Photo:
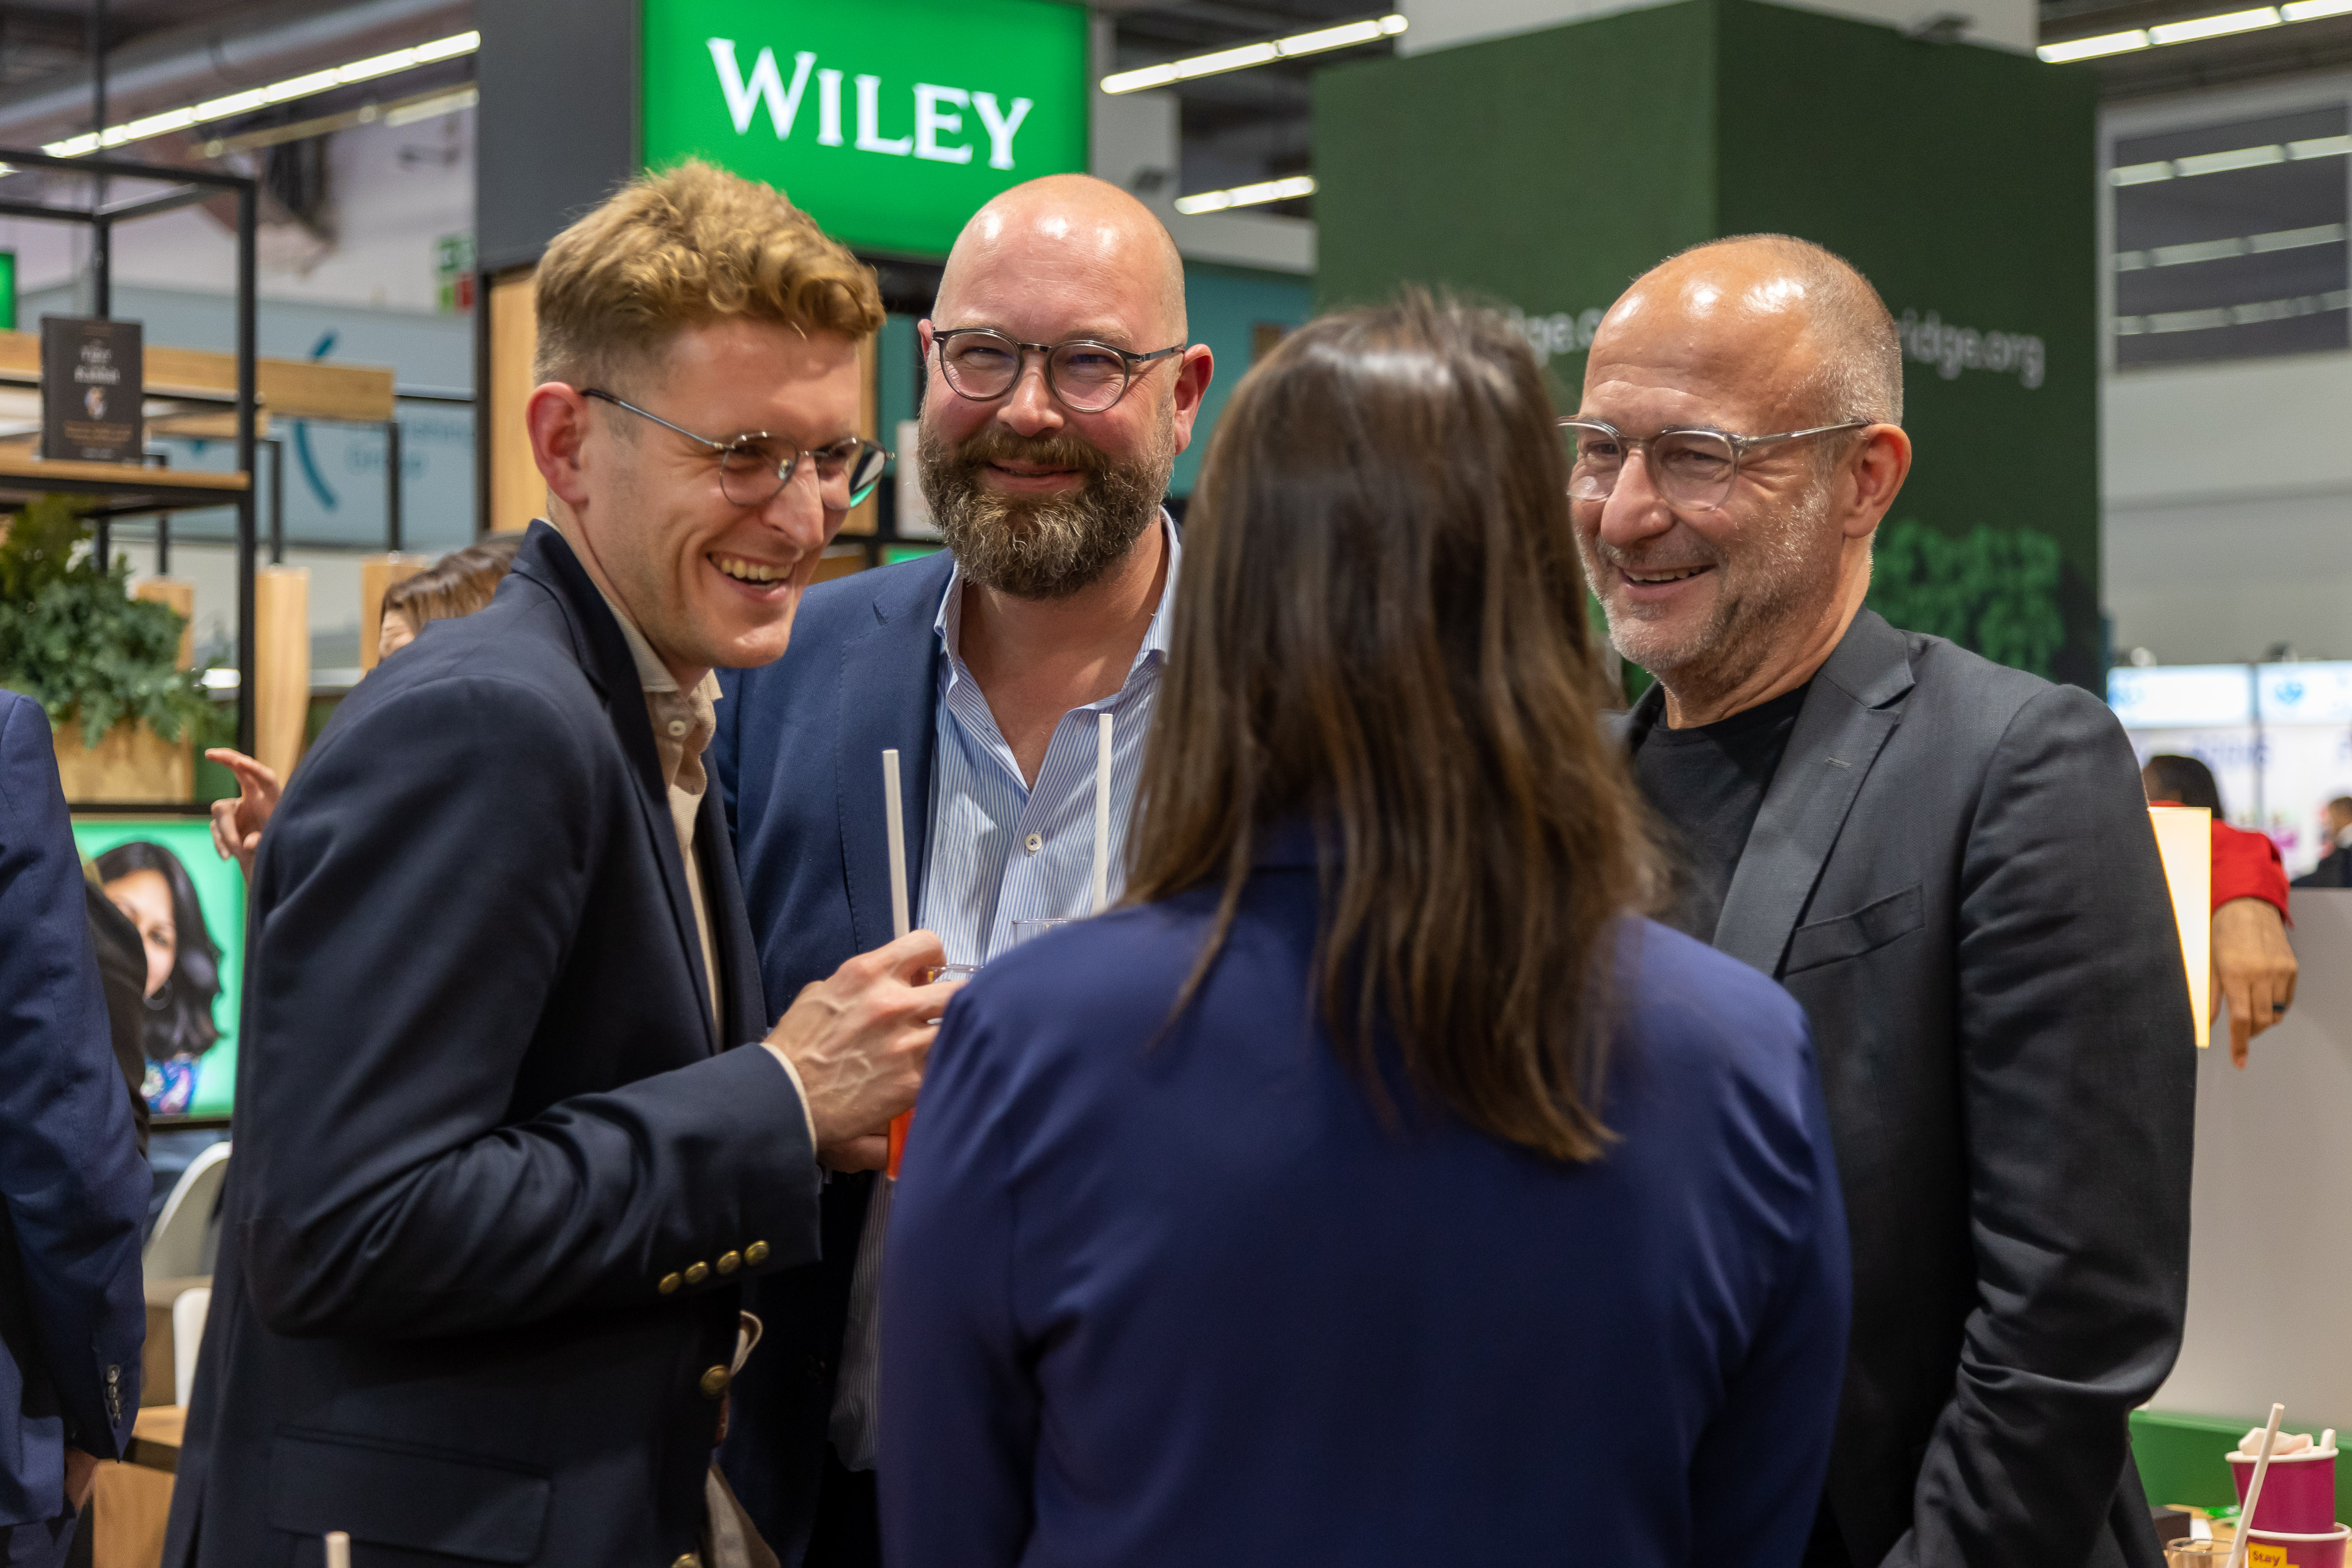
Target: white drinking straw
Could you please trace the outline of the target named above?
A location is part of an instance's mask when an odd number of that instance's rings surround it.
[[[2253,1520],[2278,1429],[2284,1416],[2284,1404],[2273,1403],[2261,1445],[2256,1465],[2239,1519],[2228,1568],[2242,1568],[2250,1543]]]
[[[1106,711],[1098,716],[1098,740],[1095,808],[1093,875],[1093,911],[1099,914],[1108,903],[1108,853],[1111,779],[1115,716]]]
[[[884,749],[881,755],[884,782],[891,902],[894,938],[906,936],[911,928],[908,883],[905,832],[899,769],[899,753],[895,749]]]
[[[325,1568],[352,1568],[350,1537],[346,1531],[330,1531],[324,1536]]]

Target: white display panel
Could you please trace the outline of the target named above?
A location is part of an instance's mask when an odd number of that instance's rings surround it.
[[[2255,685],[2250,666],[2239,664],[2147,667],[2117,666],[2108,674],[2108,703],[2127,728],[2209,728],[2252,723]]]
[[[2161,752],[2195,757],[2212,769],[2229,823],[2271,835],[2292,877],[2309,871],[2326,851],[2320,812],[2327,800],[2352,794],[2352,662],[2305,662],[2280,664],[2119,667],[2109,674],[2109,699],[2142,761]]]

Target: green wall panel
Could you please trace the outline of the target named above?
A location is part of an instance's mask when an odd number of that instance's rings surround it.
[[[1520,37],[1321,71],[1314,87],[1319,307],[1378,300],[1404,280],[1448,284],[1540,317],[1606,308],[1633,277],[1661,256],[1715,234],[1716,131],[1713,90],[1717,35],[1708,0],[1697,0]]]
[[[1214,357],[1213,373],[1187,449],[1177,459],[1169,484],[1170,494],[1187,497],[1192,490],[1213,432],[1225,404],[1252,363],[1254,329],[1261,324],[1294,328],[1307,319],[1313,309],[1312,287],[1306,277],[1190,261],[1184,266],[1189,340],[1210,347]]]
[[[1892,619],[1972,644],[1990,656],[2095,687],[2100,685],[2095,87],[2089,74],[1993,49],[1915,42],[1886,27],[1745,0],[1718,0],[1725,57],[1741,62],[1719,85],[1722,122],[1719,232],[1787,231],[1818,242],[1855,262],[1906,329],[1906,424],[1916,439],[1916,466],[1881,535],[1875,599]]]
[[[1692,0],[1509,38],[1323,72],[1316,89],[1321,306],[1380,299],[1406,281],[1444,285],[1514,310],[1572,403],[1593,325],[1631,279],[1679,248],[1727,234],[1790,232],[1847,255],[1876,283],[1906,334],[1906,420],[1919,454],[1913,476],[1881,533],[1873,601],[1899,623],[1954,637],[1997,659],[2098,689],[2100,679],[2094,87],[2088,73],[1988,48],[1916,43],[1886,27],[1749,0]]]

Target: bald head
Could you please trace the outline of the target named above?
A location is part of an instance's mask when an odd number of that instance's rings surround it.
[[[1821,247],[1782,235],[1748,235],[1708,244],[1671,257],[1637,280],[1611,308],[1592,340],[1580,407],[1581,494],[1570,481],[1579,546],[1619,651],[1657,675],[1665,689],[1669,724],[1707,724],[1796,688],[1822,665],[1862,606],[1870,582],[1872,537],[1910,469],[1911,444],[1901,429],[1902,363],[1895,329],[1873,288],[1852,267]],[[1671,431],[1715,431],[1748,438],[1727,454],[1708,439],[1655,444]]]
[[[1750,235],[1709,242],[1671,256],[1640,278],[1612,308],[1595,337],[1595,359],[1601,358],[1607,340],[1638,327],[1646,336],[1669,324],[1689,336],[1691,356],[1729,378],[1748,381],[1778,404],[1775,413],[1802,426],[1855,421],[1899,424],[1903,411],[1902,356],[1894,321],[1874,287],[1852,265],[1822,246],[1784,235]]]
[[[1210,348],[1187,342],[1182,265],[1165,228],[1149,210],[1119,188],[1087,176],[1060,175],[1026,182],[989,201],[963,227],[946,263],[932,318],[918,325],[928,371],[919,455],[924,495],[964,578],[1002,602],[1068,600],[1130,570],[1148,581],[1158,569],[1160,532],[1153,527],[1175,459],[1186,447],[1213,368]],[[1128,356],[1123,382],[1099,350],[1038,354],[1032,346],[1105,345]]]
[[[1062,173],[1029,181],[1001,193],[980,209],[962,229],[944,267],[937,318],[944,323],[962,319],[977,293],[1002,294],[1007,282],[1077,293],[1125,319],[1129,330],[1152,341],[1120,345],[1146,350],[1184,341],[1187,332],[1182,262],[1163,225],[1146,206],[1115,184],[1087,175]]]

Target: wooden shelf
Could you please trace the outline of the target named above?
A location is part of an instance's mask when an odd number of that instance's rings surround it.
[[[278,417],[381,423],[394,417],[394,374],[391,369],[257,357],[255,362],[257,400]],[[233,402],[236,388],[236,362],[235,355],[149,344],[144,347],[144,391],[148,396],[214,402]],[[37,386],[40,369],[39,333],[0,332],[0,382]]]
[[[231,504],[250,490],[249,476],[242,472],[220,473],[174,469],[130,464],[43,459],[0,448],[0,502],[17,503],[45,494],[65,493],[98,496],[110,503],[103,510],[110,514],[146,510],[190,509]]]

